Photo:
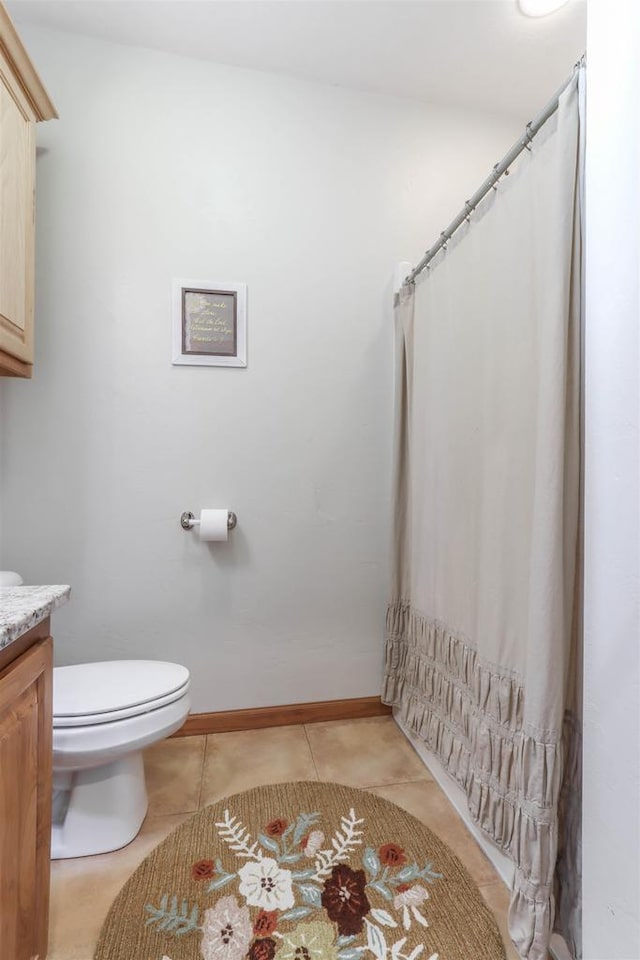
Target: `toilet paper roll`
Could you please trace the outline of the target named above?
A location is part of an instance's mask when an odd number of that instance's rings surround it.
[[[199,533],[200,539],[204,541],[228,541],[228,509],[203,509],[200,514]]]

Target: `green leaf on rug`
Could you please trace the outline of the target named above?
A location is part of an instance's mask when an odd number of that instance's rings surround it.
[[[280,915],[280,920],[296,920],[304,918],[313,912],[311,907],[296,907]]]
[[[380,869],[380,862],[377,854],[372,847],[366,847],[362,860],[364,867],[374,880],[377,876]]]
[[[434,883],[436,879],[440,879],[444,876],[440,873],[435,872],[432,868],[432,863],[427,863],[423,869],[419,871],[418,876],[423,879],[430,883]]]
[[[285,845],[293,832],[295,828],[295,822],[289,825],[286,829],[282,835],[282,840]]]
[[[384,927],[397,927],[398,925],[388,912],[374,907],[371,911],[371,915],[377,923]]]
[[[157,924],[160,930],[181,935],[200,929],[198,921],[199,915],[199,907],[195,903],[190,911],[187,899],[182,901],[178,908],[178,897],[174,894],[169,905],[169,895],[165,894],[161,899],[160,906],[155,908],[152,904],[147,904],[145,910],[153,915],[146,920],[146,926]]]
[[[385,936],[382,930],[365,918],[365,924],[367,932],[367,949],[374,954],[376,960],[386,960],[388,949]]]
[[[278,857],[278,863],[291,863],[291,864],[299,862],[302,857],[301,853],[288,853]]]
[[[337,938],[336,942],[336,946],[339,948],[345,947],[352,943],[356,940],[356,935],[342,935]]]
[[[303,901],[308,904],[320,908],[322,905],[321,899],[322,891],[320,887],[314,884],[298,884],[298,890],[300,891]]]
[[[206,891],[210,892],[221,889],[230,883],[236,878],[236,874],[221,874],[223,875],[213,878]]]
[[[303,871],[293,871],[291,875],[293,881],[310,880],[315,874],[315,868],[311,868]]]
[[[404,867],[389,881],[393,886],[408,882],[417,878],[419,874],[420,869],[416,863]]]
[[[374,881],[367,885],[368,886],[380,893],[388,900],[393,900],[392,895],[389,889],[382,882],[378,881]]]
[[[267,836],[263,834],[259,834],[257,839],[263,847],[279,856],[280,848],[278,842],[274,839]]]
[[[293,844],[294,846],[298,845],[311,827],[318,822],[320,815],[318,812],[308,814],[304,813],[299,814],[296,822],[293,839]]]

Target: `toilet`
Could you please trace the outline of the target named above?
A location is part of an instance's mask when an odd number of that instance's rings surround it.
[[[142,749],[170,735],[184,723],[190,708],[189,688],[190,678],[188,668],[174,663],[144,660],[119,660],[55,667],[53,673],[53,796],[52,859],[73,858],[112,851],[129,843],[139,832],[148,808]]]
[[[148,808],[142,750],[179,729],[188,715],[190,676],[187,668],[176,663],[147,660],[115,660],[53,668],[53,758],[52,859],[73,858],[112,851],[128,844],[139,832]],[[12,571],[0,571],[0,587],[16,587],[24,584],[20,575]]]

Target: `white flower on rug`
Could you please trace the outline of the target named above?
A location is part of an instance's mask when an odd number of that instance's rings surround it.
[[[203,933],[201,952],[204,960],[241,960],[245,956],[252,937],[252,925],[247,907],[240,907],[235,897],[229,896],[220,899],[215,907],[206,910],[202,927]]]
[[[429,898],[429,893],[425,887],[419,884],[417,884],[398,894],[394,898],[393,902],[395,909],[403,909],[403,925],[405,930],[409,930],[411,926],[411,912],[418,923],[425,927],[429,926],[428,921],[417,908]]]
[[[290,871],[281,868],[275,860],[264,856],[261,860],[246,863],[238,872],[241,882],[239,888],[240,894],[244,896],[248,905],[262,908],[269,911],[276,910],[286,910],[294,906],[294,897],[292,889],[292,876]]]

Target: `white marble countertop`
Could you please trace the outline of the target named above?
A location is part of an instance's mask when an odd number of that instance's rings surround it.
[[[0,588],[0,651],[49,615],[56,608],[62,605],[68,600],[71,588],[66,585],[55,585],[51,586],[24,586]]]

